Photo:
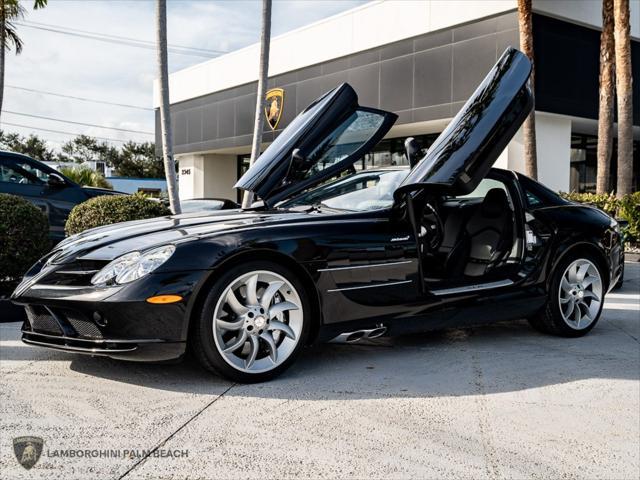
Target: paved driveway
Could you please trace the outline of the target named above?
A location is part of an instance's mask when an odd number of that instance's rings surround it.
[[[628,264],[625,288],[608,296],[601,322],[588,337],[570,340],[540,335],[523,322],[381,340],[374,345],[325,345],[308,350],[286,375],[272,383],[250,386],[234,385],[209,375],[191,364],[165,366],[133,364],[31,348],[20,343],[17,324],[0,324],[0,478],[185,478],[408,478],[637,478],[640,474],[640,294],[640,264]],[[44,438],[43,455],[31,471],[24,470],[14,458],[12,438],[27,435]],[[145,458],[143,450],[159,449]]]

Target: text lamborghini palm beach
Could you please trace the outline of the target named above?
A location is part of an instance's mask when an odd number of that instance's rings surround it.
[[[599,319],[605,295],[620,275],[623,258],[617,222],[597,209],[569,203],[538,183],[518,173],[490,168],[532,108],[532,96],[527,84],[532,65],[522,53],[509,48],[422,159],[408,141],[409,166],[357,171],[353,166],[374,148],[397,119],[392,113],[359,106],[355,91],[345,83],[318,99],[291,122],[235,186],[253,192],[261,200],[250,209],[187,214],[97,228],[66,239],[30,270],[12,296],[15,302],[26,306],[28,317],[23,329],[24,343],[123,359],[158,361],[180,358],[189,347],[205,368],[241,382],[261,381],[279,374],[292,363],[305,344],[341,337],[348,340],[526,317],[536,329],[570,338],[588,333]]]

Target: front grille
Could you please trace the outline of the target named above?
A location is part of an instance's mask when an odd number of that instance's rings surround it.
[[[76,260],[68,264],[57,265],[54,271],[53,271],[40,280],[39,283],[45,285],[76,286],[91,286],[90,281],[94,274],[96,273],[108,263],[107,261],[83,260]]]
[[[29,325],[34,332],[73,337],[92,339],[103,339],[102,333],[96,324],[90,319],[80,312],[71,309],[49,308],[38,305],[25,306]]]
[[[39,306],[27,306],[26,308],[27,318],[31,328],[33,331],[54,334],[61,334],[63,333],[57,321],[45,307]]]
[[[97,338],[104,338],[101,332],[98,328],[95,323],[88,319],[81,313],[71,310],[60,310],[61,315],[68,321],[80,337]]]

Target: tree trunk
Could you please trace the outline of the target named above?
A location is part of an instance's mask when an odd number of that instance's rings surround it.
[[[160,106],[162,144],[164,164],[170,207],[174,214],[181,214],[181,209],[179,200],[175,166],[175,162],[173,156],[173,150],[169,95],[169,89],[167,43],[166,4],[166,0],[156,0],[157,59],[160,84],[161,105]]]
[[[262,24],[259,69],[254,127],[250,166],[252,166],[260,155],[264,117],[265,98],[268,76],[271,23],[271,12],[272,0],[263,0],[262,17]],[[245,190],[243,198],[242,208],[249,208],[253,201],[253,193]]]
[[[617,181],[617,197],[621,198],[632,191],[633,166],[633,139],[632,135],[633,121],[632,88],[631,56],[629,0],[614,0],[615,63],[616,75],[618,138]]]
[[[520,37],[520,48],[523,53],[529,57],[532,63],[532,69],[529,82],[532,93],[535,95],[535,84],[533,63],[534,59],[532,23],[532,0],[518,0],[519,33]],[[537,160],[536,143],[535,120],[535,106],[523,124],[524,148],[525,172],[530,178],[537,179]]]
[[[4,84],[5,76],[5,51],[6,47],[5,38],[5,0],[0,0],[0,119],[1,117],[3,102]]]
[[[597,161],[597,172],[596,193],[601,194],[609,193],[610,164],[613,144],[613,135],[615,88],[615,52],[613,6],[613,0],[603,0],[602,7],[602,19],[603,25],[600,42],[599,105],[598,128]]]

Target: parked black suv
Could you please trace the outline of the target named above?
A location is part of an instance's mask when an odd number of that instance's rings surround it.
[[[103,195],[123,194],[111,190],[89,187],[83,187],[70,180],[60,173],[41,162],[24,155],[11,152],[0,151],[0,193],[13,194],[24,198],[41,208],[48,217],[50,228],[50,238],[56,243],[64,238],[64,226],[71,209],[76,205],[96,196]]]

